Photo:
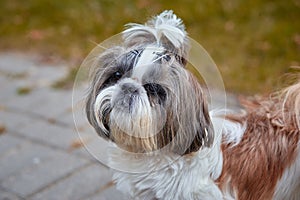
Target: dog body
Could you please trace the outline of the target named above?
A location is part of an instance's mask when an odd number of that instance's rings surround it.
[[[269,99],[256,100],[243,102],[247,112],[240,114],[225,114],[227,110],[208,110],[206,97],[195,77],[185,69],[188,56],[189,44],[184,27],[180,19],[170,11],[166,11],[144,24],[131,24],[123,33],[124,43],[107,50],[96,59],[95,69],[92,73],[93,78],[86,102],[86,111],[89,122],[101,137],[111,141],[123,151],[111,149],[108,153],[110,164],[124,170],[115,172],[113,177],[117,184],[117,188],[137,199],[299,199],[300,193],[300,145],[299,141],[300,131],[300,83],[290,86],[279,94]]]

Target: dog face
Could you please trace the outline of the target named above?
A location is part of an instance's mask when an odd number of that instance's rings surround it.
[[[181,155],[197,151],[202,147],[209,147],[213,141],[213,130],[207,108],[207,104],[199,83],[189,71],[185,68],[188,49],[188,43],[185,31],[180,19],[170,11],[166,11],[144,25],[132,24],[123,33],[124,43],[108,49],[97,58],[95,70],[92,74],[92,80],[86,103],[86,112],[88,120],[100,136],[114,142],[120,147],[128,151],[139,153],[152,152],[163,148]]]

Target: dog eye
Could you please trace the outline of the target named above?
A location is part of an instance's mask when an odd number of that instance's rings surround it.
[[[120,79],[122,77],[122,73],[118,71],[113,74],[113,78],[118,79]]]
[[[148,83],[144,85],[144,87],[146,91],[149,98],[153,97],[157,97],[159,101],[159,103],[161,103],[165,101],[166,97],[166,92],[161,85],[154,83]]]
[[[109,84],[110,83],[114,83],[118,81],[120,78],[121,80],[121,78],[123,75],[124,74],[119,71],[114,72],[108,79]]]
[[[102,85],[99,90],[103,90],[102,89],[107,87],[117,82],[118,80],[122,78],[123,74],[122,72],[118,71],[115,72],[108,77],[110,78],[106,79],[106,80]]]

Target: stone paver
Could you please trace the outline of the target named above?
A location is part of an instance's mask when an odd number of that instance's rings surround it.
[[[24,198],[19,197],[16,195],[1,188],[0,189],[0,199],[3,200],[20,200]]]
[[[68,175],[70,173],[87,163],[87,161],[67,154],[68,153],[62,153],[56,152],[54,156],[45,160],[41,160],[40,158],[36,158],[32,159],[33,164],[26,168],[21,169],[16,173],[6,178],[2,183],[3,187],[12,191],[21,196],[25,197],[36,192],[57,180]]]
[[[50,118],[54,118],[59,116],[60,114],[72,109],[72,100],[71,95],[73,94],[69,91],[58,90],[54,90],[49,88],[39,88],[35,89],[26,95],[15,95],[15,97],[9,100],[5,105],[6,107],[11,108],[17,109],[21,111],[35,114]]]
[[[60,64],[42,63],[38,56],[29,56],[18,53],[0,53],[0,125],[4,131],[0,132],[0,200],[39,199],[45,200],[50,199],[64,200],[73,199],[87,199],[91,197],[98,199],[104,199],[102,193],[107,195],[111,192],[112,199],[122,199],[122,194],[116,191],[113,185],[109,185],[111,180],[111,174],[107,168],[91,156],[80,143],[73,117],[73,111],[75,112],[77,128],[86,142],[95,145],[95,140],[98,136],[87,131],[93,130],[89,127],[82,108],[82,101],[79,107],[75,101],[76,106],[72,109],[72,89],[65,90],[52,88],[52,84],[67,75],[67,68]],[[22,88],[30,89],[28,94],[19,94]],[[75,97],[81,97],[83,92],[75,93]],[[103,151],[103,145],[99,151]]]
[[[35,160],[44,161],[48,160],[49,158],[57,156],[56,155],[57,151],[53,151],[51,148],[42,146],[43,145],[36,144],[30,141],[20,139],[18,143],[12,146],[12,148],[9,148],[5,150],[4,151],[0,158],[1,159],[0,166],[0,180],[2,181],[4,180],[11,175],[14,174],[27,167],[33,166],[36,163]],[[1,137],[5,135],[0,136]]]
[[[115,189],[117,188],[114,187],[112,186],[103,191],[101,191],[93,196],[86,198],[88,200],[127,200],[130,198],[126,196],[119,191]]]
[[[108,169],[101,166],[97,164],[94,164],[87,167],[77,171],[77,172],[67,178],[39,193],[33,196],[32,199],[36,200],[43,199],[53,200],[58,199],[69,199],[76,200],[85,199],[85,197],[99,190],[111,181],[111,174]]]
[[[8,152],[19,147],[24,141],[21,139],[12,135],[13,134],[4,134],[1,136],[0,143],[0,158],[1,158],[7,154],[8,154]]]
[[[0,124],[5,125],[6,130],[9,131],[13,131],[22,129],[24,125],[30,124],[34,124],[35,122],[35,118],[29,117],[28,118],[28,114],[25,113],[20,111],[19,112],[8,110],[10,109],[4,108],[2,111],[0,108]]]
[[[17,86],[15,82],[13,82],[11,83],[11,79],[8,77],[4,76],[0,76],[0,102],[6,102],[11,99],[15,97],[16,95],[18,86]],[[1,75],[1,71],[0,73]],[[8,84],[9,82],[10,84]]]
[[[28,73],[28,72],[32,66],[33,68],[35,65],[36,67],[33,56],[29,57],[25,55],[20,53],[9,52],[5,52],[0,54],[0,70],[1,72],[10,73],[15,75],[16,74]]]
[[[46,120],[36,119],[34,123],[27,124],[22,127],[21,129],[17,130],[16,131],[17,134],[30,138],[30,139],[39,141],[43,143],[49,144],[49,145],[65,149],[69,149],[73,140],[76,140],[78,137],[75,129],[58,125],[54,123],[50,123]]]

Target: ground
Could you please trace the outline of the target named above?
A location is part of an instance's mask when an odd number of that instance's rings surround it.
[[[38,56],[31,56],[15,53],[0,53],[0,59],[0,172],[0,199],[48,199],[73,199],[98,199],[102,200],[123,199],[122,195],[117,191],[111,182],[111,173],[107,167],[92,157],[81,144],[74,123],[72,113],[72,90],[53,89],[52,84],[64,77],[68,73],[64,63],[43,62]],[[84,139],[93,143],[93,134],[84,133],[87,123],[84,117],[76,121]]]

